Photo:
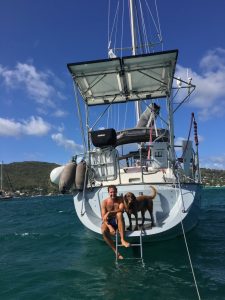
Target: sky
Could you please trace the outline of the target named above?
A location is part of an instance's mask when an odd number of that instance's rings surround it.
[[[79,131],[79,123],[75,101],[72,80],[67,67],[67,63],[101,59],[107,58],[108,38],[108,0],[16,0],[0,0],[0,160],[6,163],[26,161],[42,161],[63,164],[69,161],[71,156],[82,151],[82,141]],[[200,161],[201,167],[221,169],[225,169],[225,36],[224,1],[198,0],[181,1],[175,0],[168,1],[162,0],[157,0],[157,4],[163,41],[164,50],[179,49],[177,68],[177,74],[187,74],[192,77],[192,83],[197,86],[195,93],[190,101],[177,112],[175,123],[176,128],[175,133],[177,141],[188,134],[191,112],[195,112],[195,116],[198,124]],[[117,0],[111,0],[111,4],[116,8]],[[129,34],[124,35],[126,41]]]

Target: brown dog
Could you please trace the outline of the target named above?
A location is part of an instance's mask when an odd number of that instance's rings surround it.
[[[135,230],[139,229],[138,228],[138,212],[141,211],[142,219],[142,224],[141,224],[143,227],[145,220],[145,212],[148,210],[151,217],[152,226],[154,226],[153,207],[153,201],[152,201],[155,197],[157,193],[156,189],[152,186],[151,187],[153,190],[153,194],[149,196],[145,195],[143,195],[136,197],[133,193],[129,192],[124,195],[123,199],[125,210],[128,216],[129,221],[129,225],[128,230],[132,230],[132,225],[131,214],[135,215],[136,225],[134,229]]]

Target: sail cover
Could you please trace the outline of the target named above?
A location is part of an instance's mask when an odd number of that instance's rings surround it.
[[[116,103],[134,100],[138,100],[160,98],[170,96],[177,58],[178,50],[173,50],[171,51],[162,52],[151,54],[125,57],[121,58],[115,58],[111,59],[68,64],[68,68],[72,75],[85,102],[89,105],[96,105],[112,103]]]

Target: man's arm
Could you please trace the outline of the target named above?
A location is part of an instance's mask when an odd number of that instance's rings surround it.
[[[109,212],[107,212],[106,205],[106,200],[103,200],[102,204],[101,205],[101,214],[103,222],[106,222],[109,214]]]
[[[122,201],[118,204],[118,208],[116,210],[114,207],[114,210],[109,212],[109,214],[113,215],[114,217],[118,212],[122,212],[123,214],[124,210],[124,205]]]
[[[124,210],[124,203],[122,202],[120,202],[118,212],[122,212],[123,214]]]

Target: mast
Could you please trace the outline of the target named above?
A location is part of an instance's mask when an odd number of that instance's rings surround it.
[[[1,185],[0,189],[2,192],[3,184],[3,160],[1,163]]]
[[[129,0],[130,6],[130,20],[131,32],[132,48],[132,55],[135,56],[136,54],[137,41],[136,40],[136,25],[134,15],[134,0]]]
[[[135,17],[134,13],[136,8],[135,7],[135,0],[129,0],[130,16],[130,23],[131,31],[132,49],[132,55],[135,56],[136,54],[137,45],[136,32],[136,26]],[[135,103],[136,115],[136,119],[138,124],[139,118],[140,120],[141,110],[140,103],[141,102],[137,101]]]

